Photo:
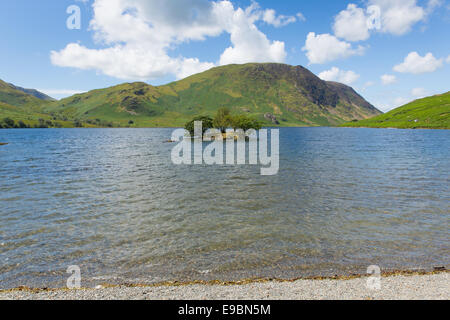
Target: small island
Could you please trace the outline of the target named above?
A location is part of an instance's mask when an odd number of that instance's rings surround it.
[[[246,131],[251,130],[249,129],[260,130],[262,127],[262,123],[245,115],[233,115],[228,108],[222,108],[217,111],[216,117],[212,118],[209,116],[200,116],[196,117],[185,125],[185,128],[193,137],[194,133],[194,126],[195,122],[202,122],[203,135],[208,129],[217,129],[221,131],[225,140],[227,137],[226,129],[233,129],[235,130],[240,129]]]

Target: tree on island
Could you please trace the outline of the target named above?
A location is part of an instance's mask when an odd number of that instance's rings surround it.
[[[192,121],[188,122],[185,126],[185,129],[190,132],[191,135],[194,135],[194,130],[195,122],[202,122],[203,134],[209,129],[210,129],[214,128],[213,121],[215,121],[211,118],[207,116],[198,116],[200,117],[195,117]]]
[[[232,122],[231,124],[233,129],[241,129],[245,131],[252,129],[256,130],[260,130],[262,127],[262,123],[257,120],[253,119],[250,118],[244,115],[238,115],[232,118]]]
[[[202,116],[196,117],[185,125],[185,129],[193,135],[194,133],[194,123],[197,121],[202,122],[203,126],[203,134],[209,129],[215,128],[219,130],[223,133],[225,133],[227,129],[231,128],[236,130],[237,129],[241,129],[245,131],[252,129],[259,130],[262,128],[262,123],[257,120],[248,117],[244,115],[237,115],[233,116],[228,108],[222,108],[218,110],[218,111],[214,119],[208,116]]]
[[[218,129],[223,133],[225,133],[226,129],[232,127],[233,127],[233,118],[231,114],[231,111],[227,108],[223,108],[219,109],[214,120],[213,125],[214,123],[214,128]]]

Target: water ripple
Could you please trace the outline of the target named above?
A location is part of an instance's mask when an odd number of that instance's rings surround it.
[[[391,130],[307,128],[281,130],[281,159],[279,175],[271,177],[260,176],[258,166],[173,166],[170,161],[171,144],[161,143],[171,136],[171,129],[122,129],[0,130],[0,140],[9,142],[8,148],[0,149],[0,287],[31,286],[65,286],[68,265],[80,265],[85,285],[107,282],[158,282],[168,280],[224,279],[233,280],[252,277],[293,278],[301,276],[364,272],[368,265],[377,264],[385,268],[428,267],[449,264],[450,160],[450,132],[437,130]]]

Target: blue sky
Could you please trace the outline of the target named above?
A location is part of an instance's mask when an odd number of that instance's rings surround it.
[[[0,79],[23,87],[39,89],[57,98],[65,97],[71,94],[133,81],[144,81],[153,85],[160,85],[215,66],[231,63],[260,62],[281,62],[293,65],[303,65],[325,80],[335,80],[352,86],[370,102],[382,110],[386,111],[419,97],[450,91],[450,2],[446,0],[375,0],[353,1],[323,0],[247,1],[169,0],[165,1],[153,0],[6,0],[0,2],[0,33],[3,43],[0,53]],[[74,5],[80,8],[80,29],[69,29],[66,22],[73,15],[67,13],[67,9]],[[78,17],[74,15],[70,22],[76,22]]]

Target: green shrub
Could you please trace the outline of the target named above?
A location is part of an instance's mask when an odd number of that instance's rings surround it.
[[[205,116],[200,116],[193,119],[193,120],[189,122],[185,125],[185,129],[190,132],[191,135],[195,134],[194,133],[194,128],[195,122],[202,122],[203,131],[203,135],[208,129],[214,128],[213,121],[213,119],[209,117]]]
[[[24,121],[19,121],[18,125],[20,129],[21,128],[27,128],[30,127],[23,122]]]
[[[240,115],[234,116],[231,114],[230,110],[226,108],[221,108],[214,119],[204,116],[197,117],[192,120],[185,125],[185,129],[193,135],[194,133],[194,123],[197,121],[201,121],[203,124],[203,135],[208,129],[215,128],[225,133],[228,128],[239,129],[246,131],[250,129],[260,130],[262,127],[262,123],[254,119],[248,117],[244,115]]]
[[[3,124],[4,128],[14,128],[15,124],[15,121],[13,119],[9,118],[4,118],[3,120]]]
[[[249,130],[250,129],[260,130],[262,128],[262,124],[258,121],[254,119],[252,119],[244,115],[240,115],[233,117],[233,121],[232,126],[235,129],[241,129],[245,131]]]
[[[218,111],[215,118],[214,119],[213,124],[214,128],[216,128],[220,130],[224,133],[228,128],[232,127],[233,121],[233,119],[231,115],[231,111],[227,108],[222,108],[218,110]]]

